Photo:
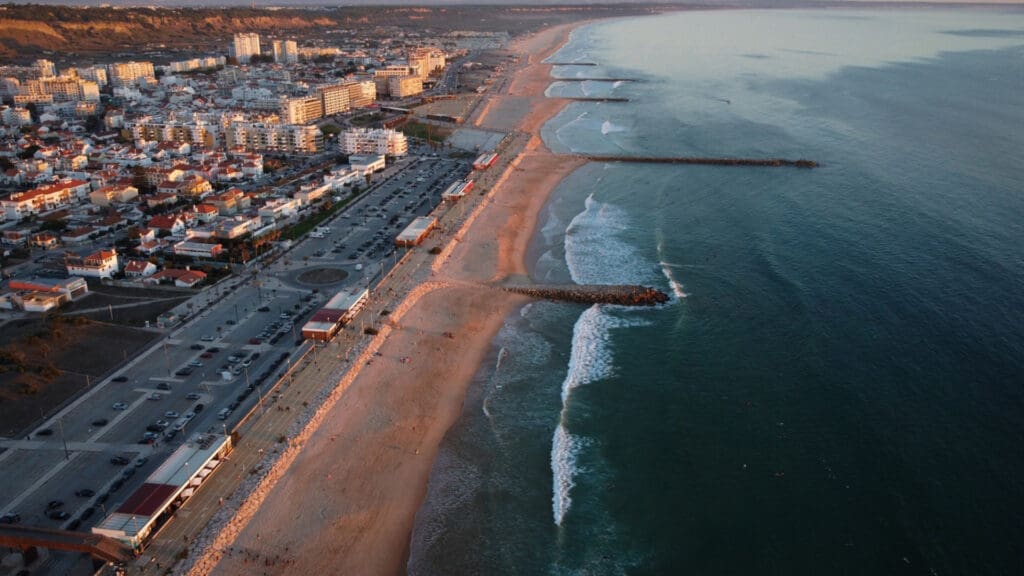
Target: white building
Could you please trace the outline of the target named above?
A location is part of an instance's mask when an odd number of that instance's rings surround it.
[[[109,65],[109,73],[110,83],[115,87],[120,88],[137,85],[142,81],[155,83],[155,75],[154,68],[151,62],[140,62],[130,61],[114,63]]]
[[[292,64],[297,63],[299,54],[296,42],[292,40],[276,40],[272,44],[273,48],[274,62],[284,64]]]
[[[254,151],[265,151],[311,153],[323,151],[323,134],[316,125],[307,126],[284,124],[270,124],[243,122],[234,122],[228,126],[224,133],[228,149],[237,148]]]
[[[72,275],[101,278],[109,278],[119,271],[119,259],[116,250],[101,250],[82,258],[69,258],[67,262],[66,267],[68,274]]]
[[[256,33],[240,33],[234,35],[233,42],[229,50],[239,63],[246,63],[250,62],[252,57],[261,54],[260,45],[260,36]]]
[[[32,214],[38,214],[85,199],[89,195],[90,185],[85,181],[72,179],[59,182],[24,192],[14,192],[6,199],[0,201],[0,207],[3,211],[6,220],[18,220]]]
[[[374,129],[356,128],[344,131],[339,134],[339,150],[345,154],[375,154],[393,156],[403,156],[407,153],[408,147],[406,136],[402,133],[391,129]]]
[[[385,157],[382,155],[372,155],[360,156],[354,155],[349,157],[349,162],[351,170],[355,173],[363,176],[385,168]]]

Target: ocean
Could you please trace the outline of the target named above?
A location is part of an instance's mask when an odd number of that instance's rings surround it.
[[[544,282],[648,283],[673,295],[670,304],[650,309],[535,302],[508,318],[470,389],[462,416],[445,438],[412,539],[408,571],[412,574],[980,575],[1024,573],[1024,62],[1024,11],[1012,8],[866,9],[689,12],[595,23],[579,29],[552,61],[596,62],[599,66],[558,66],[555,76],[632,78],[638,82],[553,83],[548,95],[624,96],[629,102],[574,102],[544,127],[544,139],[553,151],[609,154],[808,158],[821,164],[815,169],[590,163],[566,178],[548,201],[530,251],[533,278]]]

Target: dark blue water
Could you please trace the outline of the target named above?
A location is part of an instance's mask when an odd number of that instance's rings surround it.
[[[547,125],[544,138],[555,151],[811,158],[823,164],[816,170],[614,164],[588,164],[563,182],[550,201],[532,249],[536,279],[596,283],[643,282],[673,293],[672,304],[652,310],[536,303],[509,318],[470,392],[463,416],[445,441],[413,539],[409,571],[415,574],[1024,574],[1024,65],[1024,13],[1010,10],[695,12],[605,23],[581,29],[556,60],[595,60],[602,67],[559,67],[559,75],[607,73],[644,80],[625,84],[555,84],[550,92],[625,95],[629,104],[576,103]]]

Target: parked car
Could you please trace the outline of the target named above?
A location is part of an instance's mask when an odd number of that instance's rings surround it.
[[[179,417],[179,413],[175,411],[168,411],[164,413],[165,418],[171,419],[175,419]]]
[[[214,341],[214,337],[207,335],[205,335],[200,338],[200,340],[206,342],[210,342]]]
[[[91,497],[95,495],[95,491],[87,488],[76,490],[75,495],[79,497]]]
[[[21,519],[20,515],[16,513],[10,512],[3,514],[0,518],[0,523],[8,524],[12,524],[19,523]]]
[[[81,520],[85,520],[91,517],[95,512],[95,508],[93,507],[86,507],[88,508],[84,509],[80,516]]]
[[[107,419],[103,418],[92,421],[92,426],[97,427],[101,427],[106,425],[109,423]]]
[[[67,519],[70,515],[66,511],[60,510],[52,510],[46,513],[49,518],[57,520],[62,520]]]
[[[46,510],[52,510],[60,508],[64,505],[64,502],[60,500],[51,500],[47,505]]]
[[[114,404],[113,403],[112,408],[116,410],[125,410],[128,408],[128,404],[124,402],[118,402]]]
[[[162,395],[158,393],[154,392],[155,393],[151,393],[147,398],[149,400],[158,401],[162,399]]]
[[[257,309],[260,312],[269,312],[270,310],[270,308],[266,306],[263,306]]]
[[[190,346],[190,349],[195,350],[203,350],[204,348],[204,346],[199,344],[194,344]]]
[[[71,531],[73,531],[79,528],[81,524],[81,519],[77,519],[72,520],[66,527],[65,529]]]
[[[126,465],[131,461],[127,458],[122,456],[115,456],[110,459],[110,463],[117,465]]]
[[[52,429],[45,428],[47,429],[42,429],[37,431],[35,435],[38,436],[50,436],[54,433]]]
[[[197,403],[193,408],[193,413],[197,413],[201,412],[204,408],[204,404],[200,403]]]
[[[197,392],[191,392],[186,395],[186,399],[193,400],[199,399],[202,395]]]
[[[171,387],[168,383],[164,382],[161,382],[157,384],[157,389],[166,391],[170,391]]]
[[[174,438],[177,434],[178,430],[174,428],[171,429],[166,431],[164,434],[165,439],[169,440]]]
[[[187,364],[192,367],[202,367],[203,363],[200,361],[196,359],[194,359]]]
[[[127,382],[128,378],[124,375],[120,375],[113,378],[112,377],[112,382],[116,382],[120,383]]]
[[[138,468],[144,466],[148,460],[148,457],[138,457],[134,462],[134,467]]]

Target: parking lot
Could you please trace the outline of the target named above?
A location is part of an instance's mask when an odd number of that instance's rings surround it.
[[[372,284],[398,260],[393,239],[414,217],[429,213],[440,201],[440,195],[450,182],[469,173],[469,159],[437,157],[425,153],[403,160],[374,177],[374,187],[326,223],[317,238],[308,237],[268,267],[250,269],[236,288],[213,287],[192,298],[187,307],[198,312],[186,325],[175,328],[150,349],[89,390],[25,438],[0,441],[0,464],[7,470],[16,470],[0,488],[0,520],[53,528],[87,529],[121,504],[170,453],[197,432],[229,432],[239,419],[262,400],[266,391],[290,367],[292,355],[310,345],[301,341],[301,326],[324,301],[343,287]],[[348,276],[334,284],[317,286],[297,280],[305,269],[334,268],[346,271]]]

